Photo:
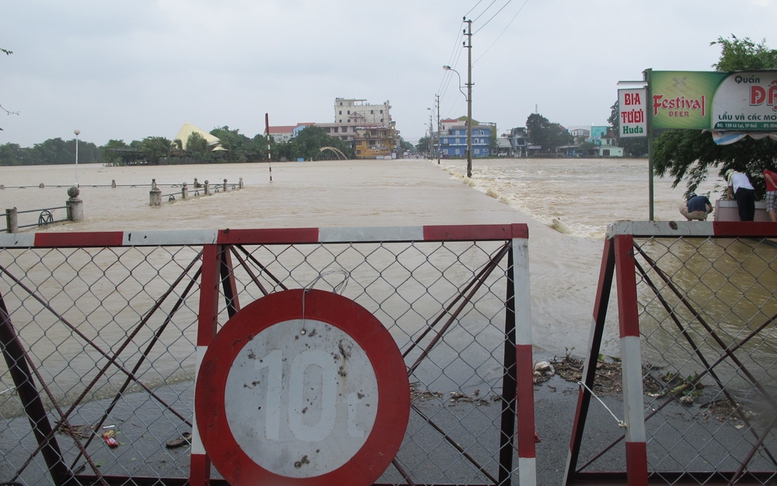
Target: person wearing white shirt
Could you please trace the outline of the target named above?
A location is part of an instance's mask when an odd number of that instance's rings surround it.
[[[741,221],[753,221],[755,214],[755,190],[746,174],[730,169],[726,172],[726,177],[728,185],[727,190],[727,197],[730,201],[733,195],[737,202],[739,216]]]

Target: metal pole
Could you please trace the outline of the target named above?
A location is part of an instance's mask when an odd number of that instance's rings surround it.
[[[653,151],[653,127],[652,129],[653,117],[651,104],[652,96],[652,89],[651,85],[652,79],[652,69],[647,69],[644,73],[645,80],[647,84],[646,89],[647,101],[646,99],[647,106],[646,113],[648,144],[649,176],[649,221],[654,221],[654,184]]]
[[[269,117],[267,112],[265,115],[266,128],[267,150],[269,170],[269,181],[272,182],[271,155],[271,141],[269,129]]]
[[[441,135],[440,112],[440,104],[439,95],[435,95],[436,99],[437,115],[437,159],[438,165],[440,164],[441,148]]]
[[[75,186],[78,187],[78,145],[80,130],[75,128],[74,133],[76,135],[75,152]]]
[[[472,84],[472,46],[471,42],[472,34],[471,29],[472,21],[465,18],[464,21],[468,24],[464,34],[468,37],[466,47],[468,50],[468,79],[467,86],[468,90],[467,99],[467,110],[468,108],[467,119],[467,177],[470,178],[472,174]]]

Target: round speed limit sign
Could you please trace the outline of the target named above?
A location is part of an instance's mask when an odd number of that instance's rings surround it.
[[[330,292],[298,289],[274,293],[255,301],[234,315],[222,328],[206,351],[198,373],[195,394],[195,408],[198,432],[212,463],[230,484],[240,486],[260,484],[311,485],[337,484],[372,485],[390,464],[401,444],[408,422],[410,402],[407,372],[401,355],[391,335],[373,315],[354,301]]]

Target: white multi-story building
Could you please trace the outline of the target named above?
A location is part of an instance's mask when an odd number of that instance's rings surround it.
[[[358,99],[353,99],[335,98],[335,117],[334,122],[340,125],[371,126],[383,126],[388,127],[392,122],[390,114],[390,106],[388,101],[379,105],[366,103],[366,100]]]

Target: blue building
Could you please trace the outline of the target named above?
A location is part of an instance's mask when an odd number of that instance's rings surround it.
[[[456,119],[441,120],[441,127],[440,146],[442,155],[447,158],[467,157],[467,116]],[[492,123],[480,123],[472,119],[472,158],[497,157],[497,148],[492,146],[492,139],[495,140],[497,127]]]

